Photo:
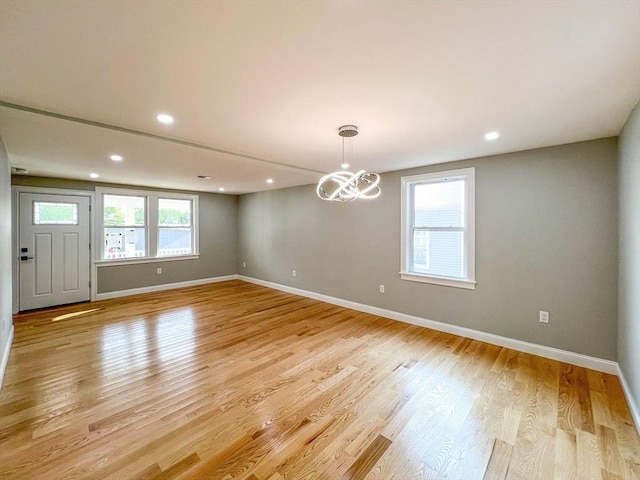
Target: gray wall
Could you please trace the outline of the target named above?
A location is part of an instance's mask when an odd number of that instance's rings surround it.
[[[632,399],[628,399],[635,405],[636,412],[640,412],[640,102],[628,118],[619,140],[619,203],[620,240],[619,253],[619,308],[618,331],[618,363],[630,387]]]
[[[192,260],[168,261],[116,266],[102,266],[97,269],[98,294],[122,290],[201,279],[236,274],[237,240],[237,196],[198,192],[180,192],[199,195],[199,217],[200,233],[199,238],[200,258]],[[96,186],[102,186],[144,189],[139,187],[39,177],[13,176],[12,181],[14,185],[33,186],[82,190],[94,190]],[[156,274],[156,267],[162,267],[162,275]],[[158,191],[169,191],[158,189],[147,189]]]
[[[239,273],[244,275],[425,318],[611,360],[616,360],[617,304],[617,138],[592,141],[388,173],[382,177],[382,196],[375,200],[340,204],[324,202],[316,197],[313,185],[242,195],[239,204]],[[400,280],[400,176],[472,166],[476,167],[476,291]],[[547,326],[538,322],[539,310],[550,311],[551,322]],[[380,283],[386,286],[386,294],[378,293]]]
[[[8,358],[10,346],[10,340],[12,333],[12,271],[11,267],[12,255],[12,240],[11,233],[12,229],[11,202],[10,169],[7,153],[0,137],[0,388],[4,371],[5,362]]]
[[[607,359],[616,360],[618,300],[618,239],[617,138],[611,138],[383,174],[383,195],[374,201],[337,204],[319,201],[312,185],[239,196],[200,193],[201,259],[101,268],[98,280],[100,293],[239,273],[245,275],[434,320]],[[400,280],[400,176],[471,166],[476,166],[476,266],[478,286],[474,291]],[[13,177],[13,184],[93,190],[98,183],[31,177]],[[538,310],[549,310],[552,322],[548,325],[538,323]],[[633,348],[626,347],[627,372],[631,372]],[[377,293],[380,283],[386,286],[386,294]],[[156,266],[162,266],[164,275],[155,275]],[[620,346],[623,350],[626,335],[621,334]],[[638,288],[623,282],[623,289]],[[625,292],[621,291],[621,309]]]

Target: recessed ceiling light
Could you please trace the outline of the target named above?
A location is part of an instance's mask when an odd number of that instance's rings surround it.
[[[210,180],[213,178],[211,176],[203,175],[197,175],[197,178],[201,179]]]
[[[266,183],[271,184],[275,181],[271,178],[268,178],[266,181]]]
[[[218,189],[220,192],[224,192],[225,190],[225,188],[221,187]]]
[[[490,132],[485,135],[485,139],[490,140],[494,140],[500,137],[500,135],[498,132],[494,131],[492,132]]]
[[[164,114],[158,114],[156,117],[159,122],[168,125],[173,123],[174,119],[171,115],[162,113]]]
[[[347,170],[350,166],[351,165],[347,163],[343,163],[342,162],[341,167],[343,170]]]
[[[114,161],[119,162],[123,160],[123,158],[122,156],[117,154],[114,154],[110,156],[110,159]]]
[[[94,179],[99,177],[99,174],[95,173],[91,173],[88,175],[92,178],[94,178]]]

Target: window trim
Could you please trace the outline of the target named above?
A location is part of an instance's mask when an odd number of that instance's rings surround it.
[[[399,273],[402,280],[426,283],[468,289],[475,289],[477,283],[475,279],[475,167],[466,168],[401,177],[401,269]],[[466,278],[457,278],[410,272],[411,239],[411,218],[413,206],[413,187],[416,184],[448,179],[465,178],[465,195],[466,223],[462,230],[467,233],[463,236],[465,244],[463,253],[466,257],[463,262],[463,267],[466,272]]]
[[[95,254],[94,263],[98,266],[121,265],[193,259],[199,258],[199,195],[159,191],[127,189],[104,187],[95,187],[96,205],[95,225],[96,235],[100,240],[100,247],[94,249]],[[145,227],[147,232],[145,246],[147,255],[143,257],[132,257],[120,259],[104,259],[102,240],[104,230],[103,195],[140,196],[145,198]],[[158,220],[158,198],[166,199],[187,200],[192,200],[192,252],[188,254],[167,256],[158,256],[159,225]]]

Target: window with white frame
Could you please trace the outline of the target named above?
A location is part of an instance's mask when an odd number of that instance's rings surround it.
[[[457,170],[402,177],[402,234],[401,279],[450,286],[475,289],[475,168],[466,168]]]
[[[198,195],[174,194],[146,191],[125,190],[110,188],[96,188],[99,215],[96,218],[99,224],[97,230],[101,235],[100,261],[132,261],[185,256],[198,255],[198,232],[197,228],[198,208]]]

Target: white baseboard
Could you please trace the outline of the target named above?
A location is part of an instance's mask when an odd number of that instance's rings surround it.
[[[220,282],[239,279],[238,275],[234,274],[225,276],[207,278],[188,281],[156,285],[145,287],[96,294],[96,300],[102,300],[140,294],[188,287]]]
[[[279,284],[241,275],[236,278],[244,281],[333,304],[347,308],[412,324],[469,338],[563,362],[615,375],[619,373],[617,362],[523,341],[450,324],[440,322],[398,312],[355,302]]]
[[[631,389],[622,371],[618,364],[618,369],[617,374],[620,380],[633,420],[635,424],[636,430],[640,433],[640,405],[636,401],[636,400],[633,396]]]
[[[8,338],[0,357],[0,391],[2,388],[5,373],[9,358],[11,348],[14,337],[14,328],[13,324],[11,324]]]

